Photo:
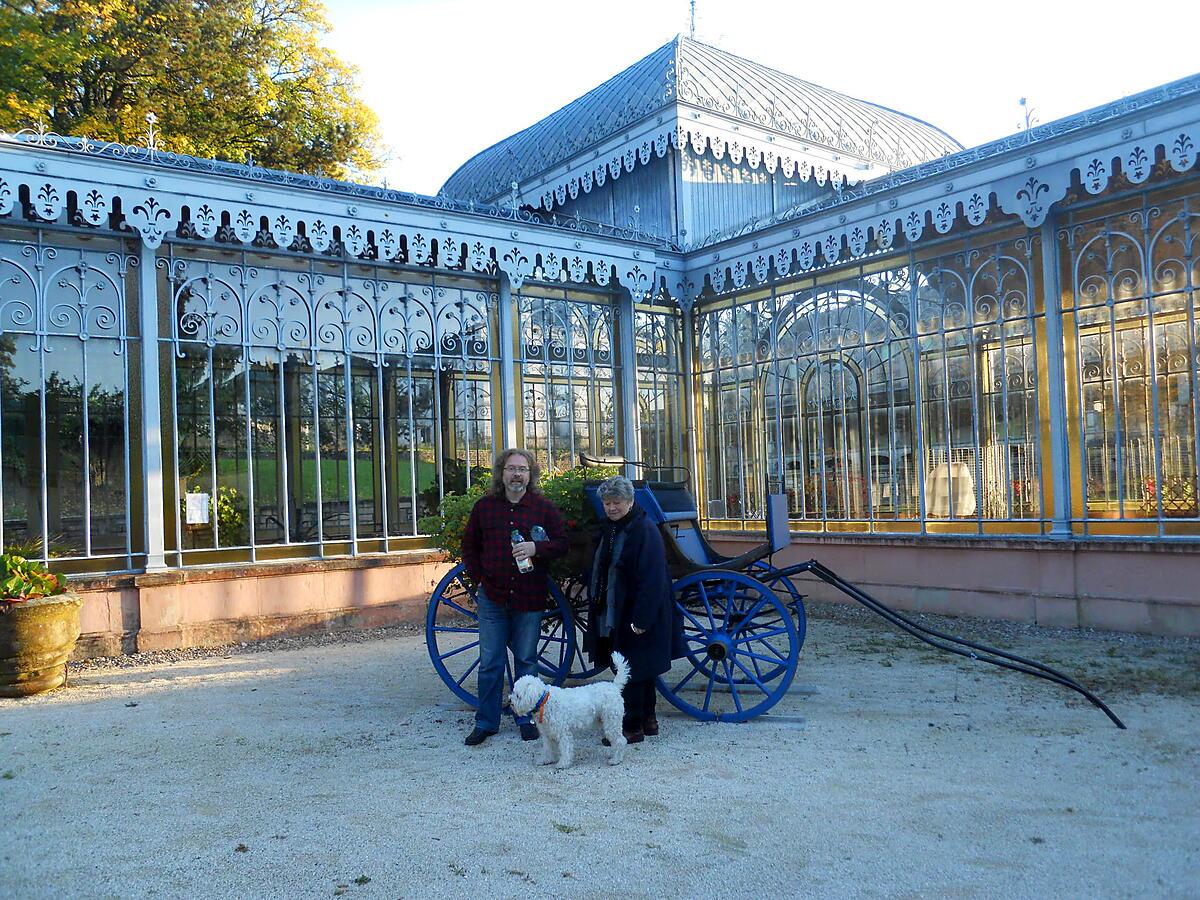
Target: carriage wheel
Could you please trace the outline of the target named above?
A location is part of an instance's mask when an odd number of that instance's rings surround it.
[[[803,646],[806,636],[806,613],[803,601],[803,596],[790,577],[779,574],[778,569],[765,560],[758,560],[749,567],[748,572],[754,577],[776,593],[777,597],[787,604],[791,611],[796,624],[799,646]]]
[[[675,602],[683,615],[687,656],[675,662],[671,670],[658,678],[658,689],[670,703],[693,717],[708,721],[745,721],[768,710],[783,697],[793,681],[799,654],[799,638],[790,610],[770,589],[746,574],[717,570],[691,574],[674,583]]]
[[[475,586],[460,563],[452,568],[439,582],[432,595],[426,617],[426,643],[434,669],[455,695],[474,708],[478,707],[476,676],[479,663],[479,634]],[[553,684],[561,684],[566,678],[576,654],[574,629],[563,630],[562,621],[571,618],[570,608],[561,591],[552,581],[550,593],[554,607],[543,614],[538,650],[538,674]],[[511,688],[513,678],[511,659],[506,662],[507,682]]]
[[[603,671],[604,666],[592,665],[584,653],[583,645],[588,625],[588,600],[586,583],[576,578],[570,578],[557,585],[561,589],[572,612],[576,653],[568,677],[572,679],[589,679]]]
[[[758,582],[773,591],[782,604],[791,611],[797,630],[797,649],[802,648],[806,633],[806,618],[802,596],[791,581],[766,561],[760,560],[750,565],[746,571]],[[728,684],[728,676],[720,665],[708,658],[702,646],[687,644],[687,657],[695,667],[704,669],[701,674],[704,678],[713,677],[718,684]],[[736,670],[732,672],[732,684],[750,684],[756,680],[766,684],[786,673],[787,667],[781,663],[773,666],[756,660],[759,664],[754,677],[749,677]],[[771,631],[777,628],[781,617],[775,611],[765,610],[742,626],[746,633]],[[715,606],[720,606],[721,598],[713,596],[709,599]],[[714,609],[719,619],[724,617],[724,608]]]

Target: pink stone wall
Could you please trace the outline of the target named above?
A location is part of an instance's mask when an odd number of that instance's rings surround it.
[[[778,567],[814,558],[886,604],[910,610],[1016,620],[1063,627],[1085,627],[1180,636],[1200,636],[1200,545],[1179,543],[1026,541],[985,539],[970,542],[938,537],[910,538],[856,538],[843,536],[816,539],[794,536],[792,545],[774,557]],[[834,589],[806,575],[796,581],[801,591],[819,600],[853,602]],[[719,535],[713,543],[724,554],[735,555],[762,541],[760,535]]]
[[[184,570],[96,579],[72,579],[72,585],[84,599],[81,636],[76,657],[194,646],[218,646],[230,642],[321,630],[370,627],[422,620],[434,586],[449,567],[440,553],[429,551],[404,551],[386,555],[319,561],[269,563],[245,566]]]
[[[1016,620],[1063,627],[1088,627],[1169,635],[1200,636],[1200,545],[1126,542],[1064,542],[987,539],[968,541],[937,537],[891,538],[841,536],[815,539],[796,536],[792,545],[774,559],[779,566],[814,558],[886,603],[901,609]],[[385,555],[318,561],[291,562],[71,580],[84,599],[78,657],[194,646],[212,646],[291,633],[358,628],[422,621],[433,588],[449,565],[434,551],[404,551]],[[732,556],[761,541],[760,535],[715,535],[715,546]],[[822,582],[806,577],[797,580],[801,591],[819,600],[852,602]]]

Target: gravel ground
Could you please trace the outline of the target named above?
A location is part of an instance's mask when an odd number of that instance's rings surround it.
[[[924,620],[1057,664],[1099,688],[1130,729],[1119,732],[1101,713],[1054,685],[933,652],[852,607],[818,606],[810,612],[809,635],[793,689],[769,714],[744,725],[703,724],[663,709],[662,734],[630,749],[621,767],[605,766],[601,748],[583,749],[573,769],[561,772],[534,766],[535,744],[521,744],[512,725],[478,749],[461,745],[473,719],[433,674],[420,633],[411,627],[288,639],[216,650],[174,651],[74,664],[68,688],[0,706],[0,897],[350,897],[489,896],[535,897],[932,896],[1196,896],[1200,877],[1200,642],[962,620]]]

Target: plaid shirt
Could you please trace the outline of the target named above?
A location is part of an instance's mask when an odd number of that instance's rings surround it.
[[[567,553],[568,543],[563,521],[557,508],[542,496],[527,491],[517,504],[510,503],[505,496],[488,495],[481,498],[472,509],[462,540],[462,556],[468,575],[485,589],[488,598],[515,611],[540,611],[548,607],[547,562]],[[534,571],[521,574],[512,555],[511,532],[516,528],[529,541],[533,525],[541,525],[550,540],[537,542],[537,551],[533,559]]]

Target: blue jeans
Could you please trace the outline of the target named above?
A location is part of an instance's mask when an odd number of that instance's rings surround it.
[[[538,611],[526,612],[515,612],[488,599],[480,586],[477,596],[480,660],[477,678],[479,705],[476,715],[476,727],[486,731],[497,731],[500,725],[502,692],[508,652],[510,648],[514,658],[514,679],[537,672],[537,649],[542,613]],[[529,722],[528,717],[517,718],[518,723]]]

